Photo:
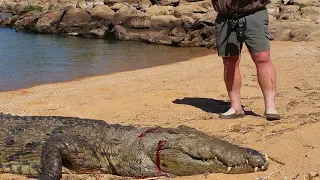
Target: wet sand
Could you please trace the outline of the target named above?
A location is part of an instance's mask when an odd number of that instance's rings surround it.
[[[267,153],[270,158],[270,165],[268,171],[246,174],[235,175],[223,174],[208,174],[170,178],[175,180],[182,179],[200,179],[221,180],[230,179],[244,180],[262,178],[273,180],[288,178],[307,179],[320,173],[320,82],[320,40],[309,42],[272,42],[272,57],[278,76],[277,93],[277,100],[278,108],[282,116],[282,121],[268,122],[262,117],[264,111],[262,95],[257,80],[255,67],[247,52],[243,53],[241,68],[243,80],[242,97],[244,106],[248,114],[244,119],[230,120],[220,120],[217,115],[228,108],[226,92],[222,77],[223,69],[221,59],[215,54],[167,65],[82,79],[80,80],[61,83],[43,85],[21,90],[0,93],[0,112],[18,115],[46,115],[75,116],[83,118],[101,119],[111,123],[119,123],[125,125],[175,127],[182,125],[186,125],[210,134],[215,135],[238,145],[249,147]],[[123,179],[112,175],[65,175],[63,179]],[[6,174],[0,175],[0,179],[24,179],[24,177]],[[167,179],[165,176],[156,179]],[[319,175],[313,179],[320,179]]]

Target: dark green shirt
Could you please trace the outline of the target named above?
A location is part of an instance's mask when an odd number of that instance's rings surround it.
[[[245,13],[253,11],[264,8],[269,2],[270,4],[270,0],[212,0],[213,7],[214,7],[216,11],[222,14],[228,14],[228,15],[232,14],[236,14]]]

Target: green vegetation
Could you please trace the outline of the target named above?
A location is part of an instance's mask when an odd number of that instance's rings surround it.
[[[27,5],[24,10],[27,12],[36,11],[40,11],[40,13],[43,9],[43,7],[36,5]]]

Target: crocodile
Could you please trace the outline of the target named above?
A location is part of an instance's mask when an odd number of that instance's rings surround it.
[[[146,127],[125,126],[117,124],[109,124],[103,120],[85,119],[74,117],[50,116],[17,116],[0,113],[0,173],[9,173],[18,174],[42,180],[52,180],[61,179],[65,169],[74,173],[105,173],[123,176],[139,178],[161,176],[165,175],[170,176],[190,175],[204,173],[247,173],[267,170],[269,162],[266,155],[250,148],[242,147],[189,127],[182,125],[176,128]]]

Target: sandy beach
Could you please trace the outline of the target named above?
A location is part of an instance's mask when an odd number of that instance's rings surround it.
[[[246,180],[266,179],[270,180],[295,179],[320,179],[320,73],[320,40],[308,42],[281,42],[273,41],[271,45],[271,53],[273,62],[276,68],[278,79],[277,90],[278,88],[277,101],[278,109],[282,116],[281,121],[267,122],[263,116],[264,109],[262,95],[257,81],[256,70],[248,52],[244,50],[241,65],[243,81],[242,94],[243,104],[247,113],[246,118],[234,120],[222,120],[218,118],[218,114],[228,109],[228,100],[222,76],[223,70],[221,59],[215,53],[187,61],[144,69],[87,78],[69,82],[42,85],[25,89],[0,93],[0,112],[18,115],[37,115],[74,116],[84,118],[101,119],[113,124],[118,123],[124,125],[174,127],[181,125],[186,125],[236,144],[252,148],[268,154],[271,162],[268,171],[246,174],[234,175],[224,174],[206,174],[183,177],[169,178],[176,180],[185,179],[189,180],[194,179],[226,180],[231,179]],[[111,175],[64,175],[64,179],[127,179]],[[3,174],[0,179],[26,179],[22,176]],[[169,179],[166,177],[160,177],[154,179]]]

